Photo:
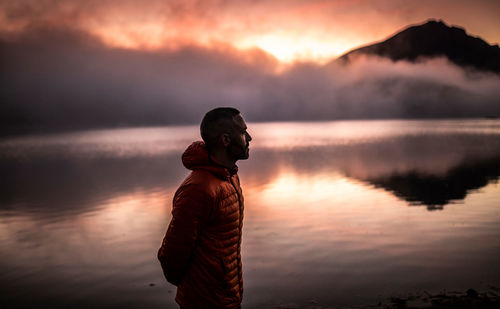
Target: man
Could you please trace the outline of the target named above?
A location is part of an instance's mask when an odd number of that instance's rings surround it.
[[[217,308],[231,309],[240,308],[243,290],[241,254],[240,255],[243,216],[243,197],[237,172],[236,161],[249,158],[249,143],[252,139],[248,133],[245,122],[237,109],[231,108],[216,108],[205,115],[199,127],[203,141],[195,142],[188,147],[182,156],[183,165],[192,171],[176,191],[173,201],[172,217],[158,255],[166,279],[177,287],[176,301],[183,309]]]

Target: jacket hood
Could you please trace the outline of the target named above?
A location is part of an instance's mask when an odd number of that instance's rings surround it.
[[[197,141],[191,144],[184,152],[182,156],[182,160],[183,164],[187,169],[191,170],[202,169],[207,170],[219,177],[225,179],[229,179],[232,175],[236,174],[238,170],[237,166],[234,166],[231,170],[223,166],[214,158],[209,153],[203,141]]]

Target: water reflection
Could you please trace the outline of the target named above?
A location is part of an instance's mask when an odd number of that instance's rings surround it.
[[[372,300],[380,294],[423,288],[469,287],[479,281],[494,283],[500,279],[499,256],[500,189],[495,183],[500,175],[500,121],[392,121],[249,124],[252,133],[251,160],[240,162],[240,172],[246,203],[244,242],[245,304],[247,308],[271,307],[280,303],[306,304],[311,298],[325,305],[351,304],[356,300]],[[51,307],[113,307],[123,304],[129,307],[175,308],[171,286],[164,281],[154,254],[168,222],[172,193],[188,172],[181,166],[180,153],[196,137],[197,126],[110,130],[14,138],[0,141],[0,270],[1,302],[21,307],[35,303]],[[405,207],[414,205],[426,206],[428,210],[445,209],[440,212],[429,212],[423,207]],[[461,202],[464,207],[446,206]]]
[[[252,149],[252,161],[243,163],[241,171],[253,187],[270,183],[281,188],[283,197],[298,190],[289,180],[275,177],[285,172],[296,177],[312,177],[323,183],[312,187],[307,197],[313,199],[326,192],[339,189],[334,185],[328,183],[328,177],[333,178],[340,174],[388,190],[413,205],[425,205],[432,209],[440,208],[452,201],[463,200],[469,191],[481,188],[500,176],[500,143],[498,137],[489,135],[452,137],[446,136],[425,136],[405,137],[371,143],[316,147],[306,147],[285,151],[281,149]],[[178,153],[168,153],[163,155],[140,157],[91,158],[57,157],[50,155],[39,155],[34,158],[3,158],[0,162],[0,171],[3,176],[0,180],[3,189],[0,195],[0,204],[2,209],[34,208],[38,211],[84,211],[102,199],[127,193],[138,189],[157,190],[172,190],[186,174],[186,170],[181,166]],[[319,174],[326,175],[323,182]]]
[[[7,308],[32,308],[33,304],[45,308],[107,308],[117,306],[159,308],[168,304],[173,305],[173,300],[166,300],[163,294],[149,286],[150,282],[162,283],[163,278],[156,267],[156,259],[153,253],[158,245],[158,235],[163,233],[165,217],[168,211],[165,206],[172,197],[170,193],[136,191],[96,202],[93,208],[84,212],[61,212],[45,210],[36,213],[18,210],[7,215],[0,211],[0,242],[2,249],[0,253],[0,287],[2,291],[0,301]],[[50,208],[50,205],[39,205],[40,208]]]
[[[21,160],[13,158],[0,160],[0,184],[3,189],[0,194],[0,209],[41,213],[53,212],[58,214],[69,213],[77,214],[91,210],[105,200],[129,194],[136,191],[168,191],[180,181],[185,175],[185,169],[181,166],[179,156],[172,154],[163,156],[149,157],[115,158],[102,158],[82,159],[67,157],[42,156]]]
[[[425,205],[430,210],[441,208],[448,203],[463,200],[469,192],[485,186],[490,182],[497,180],[500,175],[500,139],[498,135],[486,134],[459,134],[451,135],[442,134],[430,135],[420,135],[396,137],[368,142],[332,146],[295,148],[291,152],[280,149],[264,149],[253,154],[252,173],[246,175],[253,185],[276,183],[275,176],[285,171],[292,174],[313,179],[322,174],[329,173],[333,179],[338,174],[384,189],[409,202],[409,205]],[[327,182],[322,185],[322,191],[327,192],[337,190],[333,184],[329,187]],[[298,189],[286,183],[282,183],[283,190],[292,192]],[[316,190],[314,194],[308,194],[309,199],[321,194]],[[242,172],[247,173],[243,167]]]
[[[300,177],[329,173],[333,175],[340,174],[389,191],[413,205],[426,205],[431,209],[440,208],[452,201],[461,200],[472,190],[480,188],[499,177],[500,143],[500,125],[494,121],[480,121],[403,122],[395,121],[310,123],[258,124],[252,126],[257,138],[252,146],[252,160],[242,163],[241,172],[253,186],[276,182],[276,176],[284,171],[289,174],[296,174]],[[176,185],[187,173],[180,163],[179,154],[192,141],[196,126],[187,127],[110,130],[65,134],[43,137],[24,137],[0,142],[0,184],[4,189],[0,194],[0,204],[2,209],[30,207],[43,211],[44,207],[35,205],[50,205],[50,210],[65,208],[80,209],[93,206],[95,202],[113,195],[118,195],[138,189],[164,190]]]
[[[500,157],[476,161],[472,160],[452,168],[443,175],[435,175],[421,174],[417,172],[410,172],[402,174],[395,173],[387,177],[373,178],[368,181],[373,184],[388,190],[407,201],[412,205],[426,205],[428,210],[444,209],[443,207],[453,201],[459,201],[464,200],[469,192],[485,187],[488,183],[492,182],[496,183],[500,174]]]

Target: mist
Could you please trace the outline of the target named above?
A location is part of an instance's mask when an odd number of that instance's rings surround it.
[[[2,85],[0,115],[3,132],[10,132],[20,128],[28,130],[63,129],[95,127],[140,126],[192,123],[198,123],[205,112],[217,106],[233,106],[241,110],[248,121],[324,120],[345,119],[481,117],[500,117],[500,77],[494,74],[477,72],[451,64],[445,58],[423,59],[414,63],[369,57],[356,58],[348,64],[333,60],[325,65],[303,62],[285,66],[260,49],[240,50],[221,43],[210,48],[192,45],[179,48],[151,51],[111,48],[87,33],[69,28],[32,27],[19,34],[2,34],[0,44],[0,81]]]

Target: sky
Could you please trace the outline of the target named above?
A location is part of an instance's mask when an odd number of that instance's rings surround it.
[[[252,121],[325,120],[339,119],[469,117],[500,116],[500,76],[492,73],[470,72],[449,62],[445,58],[425,59],[416,63],[371,57],[358,59],[347,65],[340,65],[334,60],[346,51],[387,38],[411,25],[424,23],[429,19],[441,19],[447,24],[463,27],[470,35],[479,36],[491,44],[500,43],[500,1],[355,0],[313,1],[295,0],[281,1],[259,0],[234,1],[84,0],[0,0],[0,118],[2,130],[18,127],[40,129],[47,127],[98,127],[198,123],[205,112],[217,106],[233,106],[241,110],[246,119]]]
[[[178,49],[186,45],[196,45],[215,48],[226,45],[239,49],[259,48],[272,55],[282,62],[306,61],[325,62],[351,49],[383,39],[411,24],[421,23],[430,18],[443,19],[449,24],[465,27],[471,34],[479,35],[491,44],[500,42],[500,2],[496,0],[343,0],[239,0],[235,1],[221,0],[66,0],[1,0],[0,5],[0,28],[5,32],[16,32],[35,27],[74,28],[96,37],[109,46],[143,50]]]

